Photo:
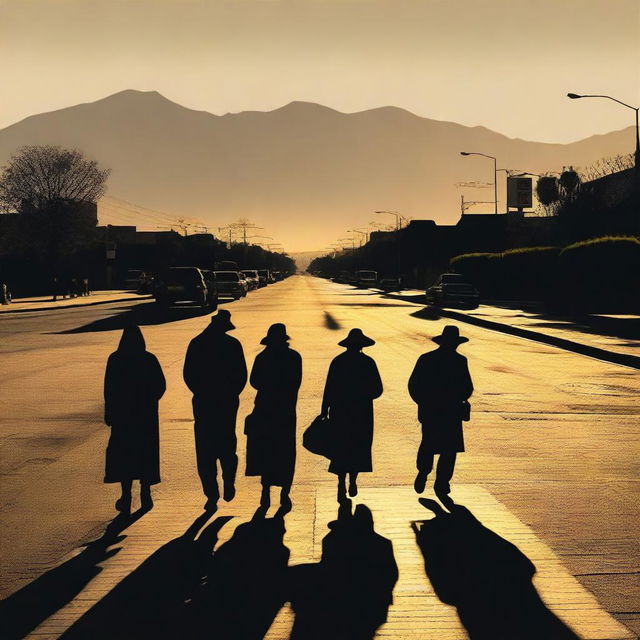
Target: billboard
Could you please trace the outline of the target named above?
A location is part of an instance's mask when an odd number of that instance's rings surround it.
[[[532,199],[532,178],[528,177],[507,177],[507,208],[515,208],[519,209],[530,208],[533,206]]]

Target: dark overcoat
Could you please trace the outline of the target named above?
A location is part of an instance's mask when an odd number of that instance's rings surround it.
[[[374,423],[373,400],[381,395],[383,390],[382,382],[375,362],[372,358],[359,351],[348,350],[334,358],[330,366],[324,390],[323,408],[329,408],[330,427],[333,440],[331,460],[329,471],[337,474],[373,471],[371,453]]]
[[[294,475],[296,455],[296,404],[302,376],[302,361],[300,355],[286,344],[269,346],[256,357],[251,374],[250,383],[257,391],[254,410],[247,422],[247,457],[246,476],[261,476],[263,483],[278,486],[290,486]]]
[[[236,420],[240,394],[246,384],[247,376],[247,368],[241,343],[212,324],[190,342],[184,363],[183,376],[186,384],[193,394],[193,405],[195,424],[196,448],[206,449],[208,454],[217,457],[223,457],[235,454],[237,442],[236,435]]]
[[[422,441],[419,455],[432,455],[436,453],[452,453],[464,451],[464,444],[461,414],[462,404],[474,392],[466,357],[452,350],[441,347],[433,351],[420,356],[411,375],[408,386],[411,397],[418,405],[418,418],[422,425]]]
[[[144,339],[138,327],[124,330],[119,349],[109,356],[104,383],[105,423],[112,428],[106,453],[105,483],[113,483],[138,479],[145,484],[160,483],[159,460],[159,428],[158,403],[166,388],[164,375],[156,357],[145,350]]]

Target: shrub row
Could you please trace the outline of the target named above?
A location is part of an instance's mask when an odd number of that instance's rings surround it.
[[[554,247],[535,247],[509,250],[501,253],[474,253],[457,256],[450,261],[451,268],[467,277],[480,291],[483,298],[496,298],[516,300],[529,299],[544,300],[558,306],[587,311],[636,311],[640,305],[640,239],[636,237],[602,237],[575,243],[562,248]]]

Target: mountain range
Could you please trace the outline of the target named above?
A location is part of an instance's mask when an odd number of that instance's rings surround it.
[[[478,156],[461,157],[460,150],[496,155],[500,167],[532,172],[559,171],[564,165],[586,166],[602,158],[631,151],[634,131],[625,129],[567,144],[550,144],[509,138],[488,129],[423,118],[397,107],[384,107],[347,114],[314,103],[294,102],[270,112],[249,111],[218,115],[186,108],[153,91],[126,90],[94,102],[32,116],[0,130],[0,163],[4,164],[19,147],[30,144],[52,144],[78,148],[111,170],[108,186],[109,197],[100,205],[100,221],[116,224],[138,224],[142,229],[162,225],[171,216],[200,220],[212,231],[242,217],[263,228],[254,234],[273,237],[291,251],[317,250],[345,235],[347,229],[366,227],[370,222],[393,223],[393,217],[373,214],[375,210],[396,210],[409,217],[433,219],[442,224],[453,223],[459,218],[461,193],[466,200],[491,201],[494,191],[485,184],[493,181],[493,161]],[[493,211],[493,204],[476,205],[470,212]],[[499,173],[499,201],[503,202],[504,173]],[[465,182],[486,183],[480,188],[460,187]]]

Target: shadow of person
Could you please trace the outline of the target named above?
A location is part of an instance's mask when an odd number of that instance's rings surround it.
[[[424,559],[426,573],[437,595],[442,602],[456,607],[461,622],[467,631],[471,640],[579,640],[577,636],[545,606],[532,582],[536,570],[534,564],[514,545],[481,524],[466,507],[448,501],[451,513],[446,512],[435,500],[419,499],[420,503],[435,514],[434,519],[411,523]]]
[[[99,564],[121,551],[120,547],[112,548],[127,536],[118,535],[143,514],[142,510],[129,516],[119,515],[109,523],[101,537],[87,544],[82,551],[69,560],[48,571],[30,583],[0,602],[0,616],[3,639],[8,640],[23,638],[49,617],[73,600],[102,570]]]
[[[365,505],[359,504],[352,514],[352,502],[346,498],[340,505],[337,520],[329,524],[330,531],[322,541],[322,560],[316,564],[300,565],[291,568],[289,584],[291,604],[295,614],[295,620],[291,636],[292,640],[317,640],[328,638],[336,640],[369,640],[374,637],[378,628],[386,621],[389,607],[393,600],[393,590],[398,578],[398,570],[395,560],[391,541],[376,533],[371,512]]]
[[[251,521],[239,525],[231,538],[216,551],[211,559],[201,588],[194,598],[198,621],[198,628],[204,630],[209,637],[232,640],[258,640],[264,637],[285,601],[285,580],[290,552],[283,542],[285,527],[283,517],[265,518],[263,509],[258,509]],[[204,637],[196,634],[192,637]]]
[[[189,604],[191,595],[199,584],[220,530],[232,517],[218,517],[196,538],[197,534],[211,516],[206,512],[197,518],[184,534],[162,546],[146,559],[142,564],[119,583],[103,598],[81,617],[60,637],[65,639],[104,640],[116,638],[127,639],[172,639],[190,636],[189,630],[195,632],[192,614]],[[203,637],[200,632],[192,637]]]

